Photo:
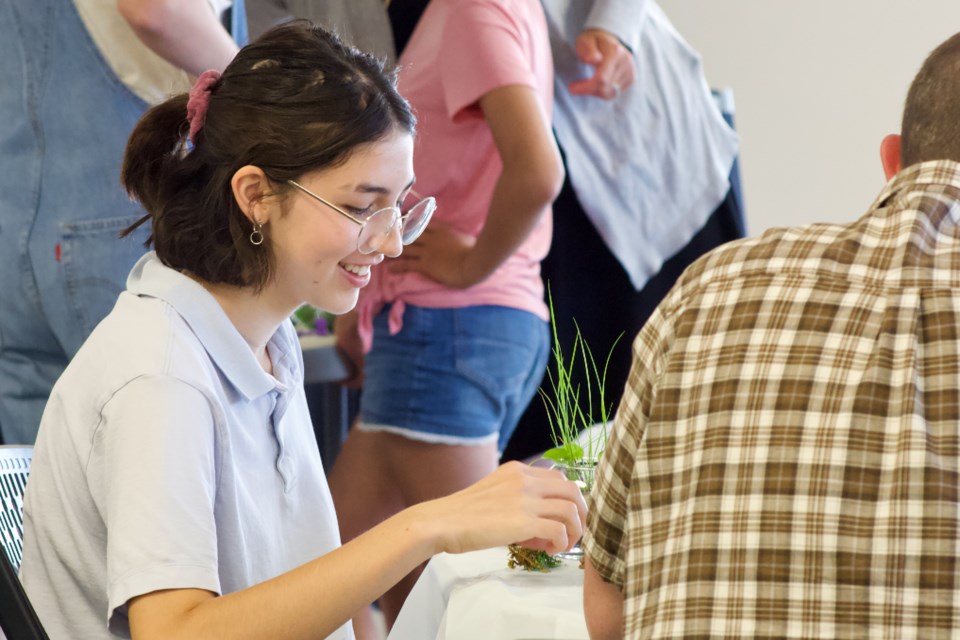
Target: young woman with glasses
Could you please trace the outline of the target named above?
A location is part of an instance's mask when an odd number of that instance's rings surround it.
[[[575,486],[549,471],[508,464],[461,493],[407,509],[343,546],[304,398],[302,353],[288,316],[305,302],[336,313],[348,312],[384,256],[396,256],[424,229],[434,206],[432,199],[403,208],[413,184],[414,117],[377,60],[346,47],[323,30],[297,23],[274,30],[241,51],[223,74],[204,72],[189,95],[178,95],[147,112],[130,137],[123,166],[122,183],[150,214],[152,250],[136,264],[111,314],[95,330],[56,384],[42,420],[26,495],[22,582],[51,638],[353,638],[348,619],[433,553],[463,551],[528,539],[552,551],[571,545],[581,533],[584,505]]]

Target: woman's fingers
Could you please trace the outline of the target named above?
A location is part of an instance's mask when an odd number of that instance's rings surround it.
[[[533,525],[536,532],[531,538],[523,542],[524,546],[530,546],[533,541],[533,548],[541,548],[551,553],[567,550],[582,537],[584,526],[581,517],[582,513],[575,503],[566,499],[541,500],[536,506],[538,512],[532,516],[535,521]]]
[[[482,520],[489,528],[489,539],[474,548],[512,543],[521,540],[533,540],[536,548],[549,549],[551,553],[568,548],[581,537],[585,526],[586,504],[578,487],[555,470],[531,467],[517,463],[506,463],[486,478],[458,495],[463,504],[459,512],[461,524],[471,528],[471,514]],[[475,538],[472,543],[480,543]]]
[[[580,537],[574,538],[570,536],[568,530],[559,522],[551,520],[544,520],[538,524],[539,534],[521,541],[514,541],[522,546],[533,549],[542,550],[552,555],[569,549]]]
[[[577,516],[581,526],[585,526],[587,508],[585,500],[579,487],[573,482],[568,480],[558,471],[553,469],[533,467],[526,465],[519,465],[528,479],[530,493],[540,498],[558,498],[564,500],[564,504],[575,505]]]

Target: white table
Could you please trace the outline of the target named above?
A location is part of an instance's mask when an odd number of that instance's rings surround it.
[[[532,572],[507,568],[507,551],[505,547],[458,555],[440,554],[431,560],[407,600],[387,640],[586,640],[588,636],[582,607],[583,573],[576,562],[568,561],[548,573]]]

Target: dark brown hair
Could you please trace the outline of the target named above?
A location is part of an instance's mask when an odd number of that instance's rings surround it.
[[[210,282],[262,288],[271,278],[274,262],[269,236],[260,247],[250,243],[251,224],[233,197],[231,181],[236,170],[250,164],[261,168],[281,194],[286,188],[285,181],[315,170],[336,166],[346,161],[355,148],[381,139],[398,129],[413,133],[415,120],[407,102],[397,93],[395,73],[386,73],[382,61],[342,43],[336,36],[303,20],[276,27],[240,51],[213,86],[207,116],[191,150],[187,150],[186,94],[178,95],[150,109],[133,129],[124,155],[121,180],[128,193],[142,204],[149,214],[126,232],[149,220],[153,229],[146,245],[152,244],[163,263],[177,270],[187,270]]]
[[[911,84],[906,100],[901,129],[901,162],[904,167],[923,161],[947,159],[960,162],[960,32],[944,42],[929,55]]]

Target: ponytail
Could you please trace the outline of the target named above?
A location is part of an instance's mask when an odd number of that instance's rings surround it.
[[[129,195],[140,203],[148,214],[120,234],[126,236],[154,216],[160,215],[165,204],[170,198],[171,175],[184,154],[186,141],[185,133],[189,128],[187,117],[187,94],[181,94],[149,109],[136,125],[127,142],[121,169],[121,183]]]

